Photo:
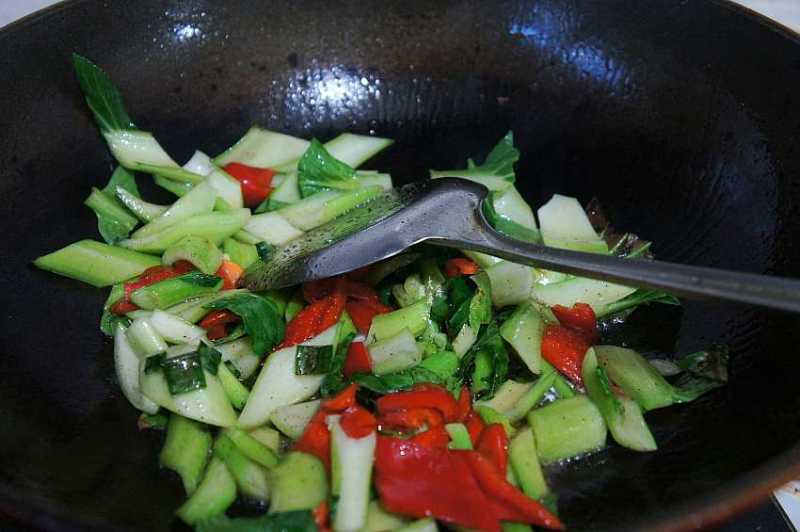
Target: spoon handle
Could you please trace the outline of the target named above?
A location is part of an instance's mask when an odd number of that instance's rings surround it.
[[[431,238],[430,243],[482,252],[523,264],[601,280],[660,290],[689,298],[727,300],[796,312],[800,312],[800,280],[664,262],[631,259],[552,248],[511,239],[497,233],[483,222],[479,231],[474,231],[468,236],[461,236],[456,239],[444,238]]]

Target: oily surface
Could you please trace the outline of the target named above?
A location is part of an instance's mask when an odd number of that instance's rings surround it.
[[[0,247],[0,281],[3,305],[0,356],[0,512],[45,528],[169,529],[172,512],[183,499],[179,481],[157,467],[158,435],[137,432],[135,411],[125,402],[114,381],[111,345],[96,329],[104,292],[33,269],[31,259],[77,239],[97,236],[94,215],[81,205],[92,185],[104,185],[113,164],[85,106],[71,70],[69,53],[79,51],[106,69],[122,91],[131,115],[140,127],[150,130],[181,163],[197,148],[214,155],[235,141],[252,124],[325,140],[342,130],[390,136],[398,142],[370,166],[390,170],[398,183],[425,176],[428,168],[463,167],[466,156],[487,150],[510,128],[522,153],[517,184],[535,206],[555,192],[599,198],[617,229],[635,231],[653,242],[655,254],[671,260],[794,276],[799,276],[800,124],[795,91],[800,84],[800,42],[723,2],[604,0],[435,1],[209,1],[135,2],[83,0],[64,4],[0,31],[0,198],[0,219],[6,235]],[[551,479],[564,521],[578,529],[698,525],[723,516],[766,490],[800,460],[798,318],[746,307],[692,303],[682,309],[644,308],[607,338],[662,356],[688,353],[718,341],[731,344],[731,385],[694,403],[648,414],[660,451],[641,455],[614,447],[579,464],[555,471]]]

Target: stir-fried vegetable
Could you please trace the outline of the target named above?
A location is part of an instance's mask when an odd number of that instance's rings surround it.
[[[357,168],[392,142],[387,139],[345,133],[324,144],[254,127],[237,143],[213,160],[199,151],[181,168],[149,133],[136,129],[109,77],[86,58],[75,56],[75,68],[88,105],[119,166],[103,189],[93,188],[85,203],[96,213],[102,243],[85,239],[34,260],[35,266],[100,287],[113,285],[102,311],[101,330],[114,338],[114,361],[121,392],[141,414],[140,428],[167,428],[160,463],[180,475],[188,498],[175,515],[198,530],[437,530],[436,522],[466,530],[563,529],[545,465],[603,450],[609,432],[618,444],[643,453],[658,446],[644,416],[648,411],[695,399],[726,381],[727,350],[715,348],[679,359],[650,361],[631,349],[603,344],[597,316],[623,317],[647,303],[679,304],[671,295],[525,267],[483,254],[436,252],[422,247],[348,274],[279,291],[253,292],[239,287],[245,269],[306,232],[368,202],[392,183],[389,175]],[[545,245],[647,260],[651,244],[631,235],[606,241],[612,231],[596,232],[576,198],[556,195],[538,210],[538,219],[514,186],[514,165],[520,156],[510,131],[478,166],[470,158],[465,169],[431,173],[432,177],[458,176],[482,183],[492,191],[482,209],[489,224],[508,237]],[[134,172],[147,173],[179,198],[171,205],[156,205],[141,199]],[[224,514],[238,496],[258,502],[265,515],[234,519]]]

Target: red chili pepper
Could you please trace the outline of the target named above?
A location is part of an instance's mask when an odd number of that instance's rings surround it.
[[[556,305],[550,308],[561,325],[570,328],[586,333],[590,339],[594,340],[598,333],[597,328],[597,318],[591,306],[584,303],[575,303],[572,308],[568,308],[561,305]]]
[[[433,427],[412,437],[408,440],[424,447],[431,448],[436,448],[447,449],[451,439],[449,434],[443,425],[439,426]]]
[[[351,342],[349,346],[343,369],[343,375],[348,378],[357,373],[371,373],[372,369],[372,361],[368,351],[363,342]]]
[[[329,295],[334,292],[337,284],[337,278],[328,278],[307,282],[302,285],[302,291],[304,299],[309,303],[313,303],[328,296]]]
[[[439,410],[447,423],[459,420],[459,404],[451,394],[443,387],[431,384],[419,384],[410,390],[388,394],[377,399],[376,404],[379,414],[396,410],[415,408],[431,408]]]
[[[483,491],[497,502],[501,502],[508,509],[518,512],[519,516],[509,517],[515,521],[521,517],[525,517],[525,522],[551,529],[563,530],[564,526],[557,516],[553,514],[537,501],[525,495],[506,481],[505,475],[495,468],[491,462],[479,453],[471,452],[461,454],[465,459]]]
[[[276,172],[269,168],[257,168],[238,163],[230,163],[222,167],[226,172],[239,181],[245,206],[250,207],[255,207],[262,203],[270,194],[272,190],[271,186],[272,180]]]
[[[198,324],[199,326],[207,331],[207,336],[209,340],[215,340],[226,336],[226,324],[237,323],[242,319],[239,316],[228,310],[215,310],[208,313]]]
[[[459,421],[464,422],[471,413],[473,409],[472,406],[471,394],[469,388],[463,385],[459,395],[458,401],[459,411]]]
[[[351,301],[346,304],[346,310],[359,332],[363,334],[367,334],[375,316],[380,314],[384,314],[392,311],[391,308],[382,304],[378,301],[363,300],[361,301]]]
[[[505,481],[492,464],[475,451],[448,450],[446,446],[426,446],[417,440],[428,432],[407,440],[380,435],[377,442],[375,457],[375,483],[383,506],[389,511],[418,517],[434,517],[445,522],[486,531],[501,531],[501,521],[508,520],[557,528],[561,527],[561,522],[535,501],[526,497]]]
[[[124,291],[124,296],[109,307],[109,311],[115,314],[122,315],[140,308],[132,303],[130,299],[131,294],[135,291],[146,286],[181,275],[193,269],[193,265],[187,261],[178,261],[171,266],[155,266],[147,269],[135,280],[127,282],[123,285]]]
[[[313,518],[319,532],[330,532],[330,515],[329,506],[327,501],[323,501],[312,511]]]
[[[114,314],[119,315],[124,315],[128,313],[139,309],[139,307],[124,297],[109,306],[109,311]]]
[[[346,274],[347,278],[356,281],[363,281],[366,277],[370,270],[371,265],[367,265],[352,271]]]
[[[361,406],[353,405],[344,411],[341,415],[339,422],[342,429],[348,437],[358,439],[365,437],[372,433],[376,429],[377,421],[373,414]]]
[[[340,317],[345,305],[345,295],[339,292],[335,292],[322,299],[318,300],[301,310],[287,325],[284,340],[276,349],[293,346],[316,336],[336,323]]]
[[[509,440],[504,427],[500,424],[494,423],[486,427],[482,432],[476,448],[477,451],[486,458],[505,476],[508,460],[508,454]]]
[[[445,274],[448,278],[452,278],[467,275],[472,275],[478,273],[480,267],[474,262],[465,258],[454,258],[449,260],[445,264]]]
[[[301,437],[294,444],[293,449],[313,455],[320,459],[328,471],[330,470],[330,458],[331,438],[329,430],[326,423],[327,411],[319,410],[312,418],[306,427]]]
[[[358,390],[358,385],[354,383],[348,386],[336,395],[322,401],[321,405],[321,409],[329,413],[336,413],[341,412],[355,405],[356,405],[356,394]]]
[[[585,353],[591,345],[591,341],[586,334],[566,327],[550,325],[545,328],[541,349],[542,356],[559,371],[577,384],[582,384],[581,369]]]
[[[473,410],[468,416],[464,422],[471,439],[474,448],[477,446],[481,435],[486,426],[479,414]]]
[[[410,409],[395,410],[381,415],[379,419],[380,430],[386,432],[399,432],[416,431],[424,428],[429,429],[442,426],[444,423],[443,417],[439,411],[431,408],[414,408]]]
[[[312,418],[300,439],[296,440],[293,449],[299,451],[314,455],[321,460],[328,470],[330,470],[330,442],[331,438],[326,419],[328,415],[342,412],[356,405],[356,393],[359,385],[352,384],[335,396],[322,401],[320,409]]]
[[[239,265],[230,261],[223,261],[222,264],[215,273],[215,275],[223,279],[223,285],[222,290],[228,290],[235,289],[238,285],[239,281],[245,270]]]

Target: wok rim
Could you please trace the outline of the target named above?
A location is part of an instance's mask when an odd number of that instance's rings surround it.
[[[721,484],[705,494],[699,495],[682,504],[670,507],[662,514],[652,517],[641,517],[633,520],[625,529],[660,532],[695,530],[719,525],[767,500],[775,490],[793,480],[800,479],[800,441],[786,451],[772,457],[759,466],[737,477],[732,481]],[[9,519],[14,523],[46,530],[65,528],[77,530],[85,529],[124,530],[102,520],[94,520],[81,516],[71,515],[68,507],[53,501],[48,502],[31,500],[28,492],[23,492],[0,480],[0,518]],[[800,46],[800,30],[795,30],[759,12],[731,0],[708,0],[713,4],[738,13],[751,21],[779,34]],[[57,3],[35,11],[0,28],[0,41],[58,13],[95,0],[62,0]]]

